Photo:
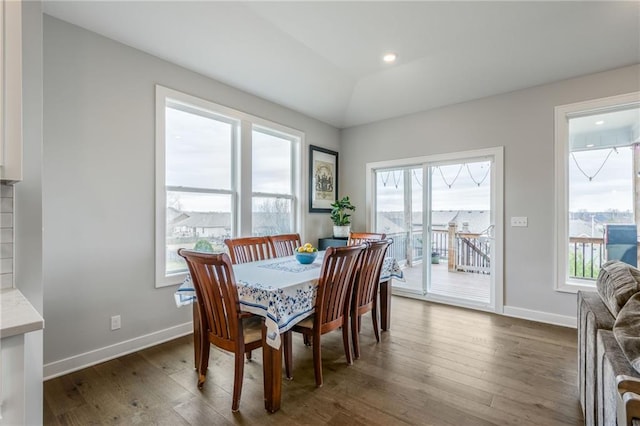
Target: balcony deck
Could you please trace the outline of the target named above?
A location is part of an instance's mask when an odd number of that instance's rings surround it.
[[[430,293],[450,297],[461,298],[470,301],[482,303],[488,303],[490,298],[490,275],[465,272],[449,272],[446,260],[438,264],[432,264],[432,283]],[[422,290],[422,265],[419,264],[413,267],[407,267],[403,269],[404,275],[406,282],[393,281],[393,285],[399,288],[418,291]]]

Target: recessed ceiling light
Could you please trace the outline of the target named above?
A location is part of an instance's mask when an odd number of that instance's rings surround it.
[[[596,120],[595,125],[601,126],[600,125],[604,124],[604,121],[602,120],[598,120],[600,121],[597,121]]]
[[[587,144],[586,147],[589,148],[596,146],[593,144]]]
[[[394,53],[388,53],[383,56],[383,61],[387,63],[392,63],[396,61],[397,57],[398,56]]]

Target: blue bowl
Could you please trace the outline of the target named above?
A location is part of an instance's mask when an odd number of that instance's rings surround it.
[[[318,253],[317,251],[312,253],[304,252],[297,252],[296,251],[295,256],[299,263],[304,264],[312,264],[317,257]]]

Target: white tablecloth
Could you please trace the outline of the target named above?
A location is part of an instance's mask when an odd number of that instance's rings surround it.
[[[315,301],[317,283],[323,258],[325,252],[320,252],[317,258],[312,264],[302,265],[292,256],[234,265],[233,269],[236,280],[241,309],[264,317],[267,330],[267,343],[275,348],[280,348],[280,334],[287,331],[297,323],[313,312]],[[193,303],[195,299],[195,294],[191,278],[187,277],[175,294],[176,304],[180,306]],[[380,281],[388,280],[391,276],[402,279],[403,274],[394,258],[387,258],[384,262]]]

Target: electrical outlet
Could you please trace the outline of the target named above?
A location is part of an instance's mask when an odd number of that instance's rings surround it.
[[[511,226],[514,227],[527,227],[528,225],[528,218],[526,217],[511,217]]]
[[[117,330],[121,328],[121,319],[120,315],[116,315],[111,317],[111,330]]]

